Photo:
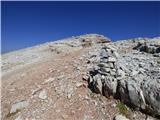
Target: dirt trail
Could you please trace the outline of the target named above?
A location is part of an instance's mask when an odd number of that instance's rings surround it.
[[[54,57],[44,61],[43,60],[38,62],[27,65],[2,76],[2,119],[7,120],[12,120],[16,119],[21,118],[25,120],[59,120],[63,119],[70,120],[105,119],[111,120],[116,113],[117,113],[117,109],[112,106],[116,101],[107,99],[91,93],[87,87],[87,82],[82,80],[83,75],[85,75],[86,71],[86,61],[84,56],[89,50],[89,48],[85,48],[72,52],[66,54],[62,53]],[[17,111],[13,114],[9,113],[12,106],[15,103],[22,101],[23,100],[29,101],[29,105],[22,109]],[[46,91],[44,96],[43,91]],[[41,99],[40,94],[43,94]]]

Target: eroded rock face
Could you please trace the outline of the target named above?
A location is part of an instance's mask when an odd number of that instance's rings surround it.
[[[114,51],[106,46],[102,46],[104,47],[101,47],[100,51],[97,52],[96,55],[91,55],[96,57],[96,64],[94,64],[93,68],[90,72],[91,77],[92,75],[92,80],[90,80],[90,85],[91,89],[97,93],[99,93],[103,94],[108,97],[108,96],[117,94],[116,93],[117,83],[116,77],[117,73],[116,66],[116,59],[114,55],[113,54]]]
[[[112,45],[106,45],[95,48],[96,50],[92,52],[90,60],[92,64],[93,68],[89,72],[91,77],[89,81],[89,86],[94,92],[102,94],[107,97],[113,96],[114,97],[119,99],[130,106],[139,110],[142,110],[153,115],[153,116],[160,115],[160,66],[158,62],[159,56],[158,58],[153,56],[150,52],[145,53],[145,54],[138,50],[139,51],[132,50],[127,53],[127,52],[118,54],[118,51],[121,46],[115,50],[116,46]],[[154,48],[156,49],[154,53],[157,53],[158,48]],[[158,45],[153,44],[157,47]]]

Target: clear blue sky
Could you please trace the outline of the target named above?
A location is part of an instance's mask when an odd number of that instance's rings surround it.
[[[140,37],[153,37],[160,36],[160,2],[52,2],[22,2],[2,2],[1,11],[2,9],[2,53],[8,52],[14,50],[23,48],[46,42],[73,36],[89,33],[95,33],[102,34],[110,38],[115,41],[115,40],[131,38]]]

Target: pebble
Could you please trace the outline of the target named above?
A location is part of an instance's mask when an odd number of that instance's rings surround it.
[[[62,116],[63,119],[67,119],[68,117],[68,115],[64,114]]]
[[[116,62],[116,59],[113,57],[109,57],[108,60],[108,62]]]
[[[80,87],[84,84],[81,82],[77,82],[76,85],[76,87]]]
[[[89,77],[88,75],[85,75],[81,78],[85,81],[88,81]]]
[[[42,90],[39,94],[39,98],[44,100],[45,99],[47,98],[47,91],[46,90]]]
[[[114,108],[115,108],[117,104],[114,103],[110,106]]]
[[[52,83],[55,79],[56,78],[50,78],[46,80],[42,83],[43,85],[46,84]]]

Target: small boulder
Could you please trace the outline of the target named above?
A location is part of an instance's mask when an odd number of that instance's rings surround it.
[[[126,116],[121,115],[116,115],[113,120],[130,120],[125,117]]]
[[[23,101],[20,101],[12,105],[10,112],[11,113],[15,113],[19,110],[23,109],[29,105],[29,102],[25,100],[21,100]]]

